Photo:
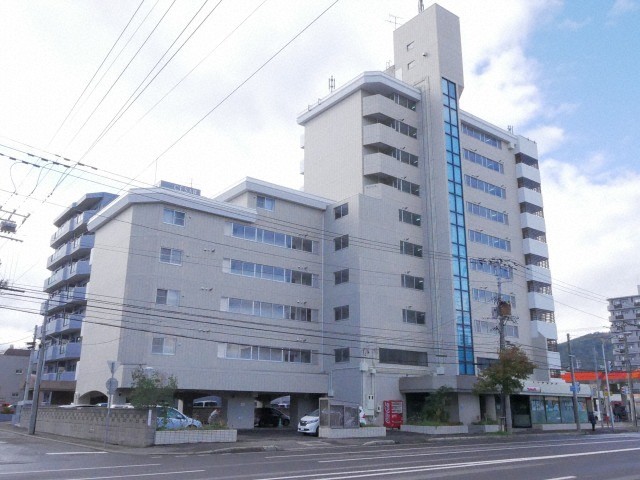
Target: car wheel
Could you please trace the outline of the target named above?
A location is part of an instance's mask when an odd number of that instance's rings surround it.
[[[289,426],[290,422],[290,420],[288,419],[283,419],[282,421],[282,425],[286,427],[287,426]]]
[[[191,424],[192,425],[188,425],[187,428],[188,429],[196,429],[197,427],[195,425]]]

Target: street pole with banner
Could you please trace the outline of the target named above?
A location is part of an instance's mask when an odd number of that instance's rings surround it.
[[[110,420],[110,415],[112,404],[112,397],[118,387],[118,381],[114,377],[115,372],[117,368],[117,361],[107,361],[111,376],[106,383],[106,387],[108,395],[107,412],[106,416],[105,431],[105,436],[104,443],[105,449],[108,440]]]

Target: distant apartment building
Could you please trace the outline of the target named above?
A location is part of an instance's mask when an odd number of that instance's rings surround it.
[[[561,379],[545,223],[536,143],[460,110],[458,103],[464,85],[458,18],[436,4],[394,31],[395,66],[384,72],[365,72],[308,108],[297,119],[304,128],[304,192],[249,178],[213,199],[201,196],[198,190],[167,183],[157,187],[131,190],[109,203],[88,222],[87,232],[95,237],[90,263],[91,279],[82,331],[83,342],[74,400],[79,403],[105,401],[109,361],[117,361],[115,403],[127,402],[136,368],[177,377],[179,406],[188,409],[196,397],[219,395],[230,427],[252,428],[254,404],[289,395],[292,423],[318,406],[318,398],[326,396],[360,405],[373,423],[382,423],[382,401],[404,399],[406,417],[419,412],[426,396],[443,385],[452,388],[451,420],[467,423],[500,415],[495,395],[475,395],[472,390],[478,372],[498,358],[498,301],[511,305],[504,332],[507,342],[522,346],[538,367],[520,394],[513,397],[515,427],[528,427],[536,423],[573,423],[570,388]],[[583,391],[579,399],[583,412],[587,408]]]
[[[626,371],[629,365],[632,370],[640,369],[640,284],[638,287],[638,294],[627,296],[611,298],[608,299],[608,309],[610,313],[609,319],[611,323],[613,354],[612,370],[621,370]]]
[[[44,361],[41,380],[40,401],[51,404],[63,404],[72,402],[74,398],[77,362],[80,358],[83,320],[85,316],[87,289],[91,272],[90,254],[94,244],[94,234],[86,230],[89,219],[117,196],[110,193],[88,193],[68,207],[53,223],[58,228],[51,238],[50,245],[55,252],[47,259],[47,268],[52,274],[45,280],[44,291],[49,297],[41,306],[41,312],[44,317],[43,326],[38,327],[37,334],[44,349]],[[30,361],[36,365],[43,349],[35,350]],[[37,370],[33,364],[32,370]]]

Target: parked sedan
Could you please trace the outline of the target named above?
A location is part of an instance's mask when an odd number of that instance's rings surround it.
[[[170,407],[157,407],[157,428],[162,428],[171,430],[185,428],[193,429],[198,428],[202,428],[202,423],[198,420],[193,419],[183,414],[174,408]]]
[[[254,414],[254,427],[276,427],[280,425],[287,426],[290,424],[290,417],[277,409],[270,407],[265,407],[263,408],[256,408]]]

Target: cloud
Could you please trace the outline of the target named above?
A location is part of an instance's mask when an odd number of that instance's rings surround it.
[[[577,166],[555,159],[548,159],[541,163],[542,184],[545,204],[554,207],[545,209],[545,213],[556,304],[556,319],[561,331],[583,334],[593,330],[603,330],[608,323],[606,298],[634,294],[635,285],[640,283],[638,271],[629,267],[629,260],[637,258],[637,239],[640,235],[640,219],[635,208],[640,202],[640,175],[629,172],[623,176],[608,173],[605,168],[613,161],[600,152],[585,160],[584,166]]]
[[[538,145],[538,152],[540,157],[543,157],[557,148],[561,146],[566,139],[566,133],[564,129],[558,126],[552,125],[544,125],[532,128],[526,131],[523,135],[536,141]]]
[[[575,32],[582,29],[588,25],[592,22],[592,17],[588,17],[580,21],[571,19],[566,19],[557,24],[560,30],[565,30]]]
[[[616,0],[611,8],[607,13],[607,19],[612,21],[618,18],[627,14],[639,10],[640,6],[635,0]]]

